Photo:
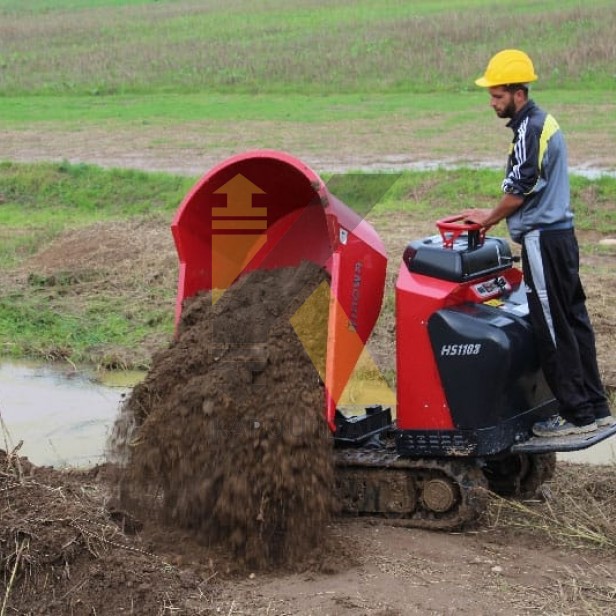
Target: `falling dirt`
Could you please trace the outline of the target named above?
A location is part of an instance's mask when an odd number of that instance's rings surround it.
[[[202,293],[185,302],[176,341],[156,355],[145,381],[133,390],[114,429],[111,446],[114,457],[127,465],[119,483],[122,506],[140,511],[159,509],[168,523],[193,530],[205,543],[224,546],[235,563],[258,569],[274,565],[300,566],[322,542],[324,528],[330,517],[332,484],[332,443],[323,414],[324,398],[318,374],[289,321],[327,274],[319,267],[306,261],[300,267],[247,273],[213,305],[211,293]]]

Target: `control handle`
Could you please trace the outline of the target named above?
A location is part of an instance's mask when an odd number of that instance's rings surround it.
[[[479,247],[483,245],[485,238],[485,229],[479,224],[466,221],[464,215],[454,215],[437,221],[436,224],[442,238],[444,248],[452,249],[455,242],[463,233],[468,233],[468,248],[471,250]]]

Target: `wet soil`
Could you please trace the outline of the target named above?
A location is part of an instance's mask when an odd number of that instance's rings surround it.
[[[614,471],[607,466],[589,470],[561,464],[552,485],[554,493],[545,504],[520,502],[516,516],[494,503],[489,516],[476,528],[460,533],[441,533],[369,524],[362,521],[334,519],[325,527],[326,537],[317,558],[304,560],[302,566],[282,566],[257,571],[234,565],[230,552],[223,546],[200,541],[191,530],[174,527],[145,512],[138,519],[113,506],[109,499],[113,470],[106,465],[82,472],[33,467],[16,453],[0,455],[0,489],[2,493],[0,552],[3,576],[0,598],[5,614],[75,616],[134,614],[139,616],[178,614],[194,616],[203,614],[381,616],[470,614],[477,615],[607,615],[616,613],[616,549],[585,543],[581,531],[577,538],[573,516],[566,518],[568,527],[550,523],[551,533],[541,528],[547,509],[555,519],[561,516],[568,500],[570,512],[580,505],[594,518],[606,517],[604,529],[609,529],[615,513]],[[571,535],[568,545],[558,540],[559,533]]]
[[[212,595],[203,578],[167,563],[164,557],[152,553],[146,544],[132,534],[135,528],[123,523],[127,520],[116,516],[107,508],[108,491],[105,487],[104,470],[100,467],[84,473],[33,467],[26,459],[0,451],[0,488],[3,496],[0,523],[0,552],[2,567],[2,613],[26,615],[73,615],[162,614],[165,607],[183,606],[194,597],[206,600]]]
[[[332,441],[323,415],[324,397],[318,374],[291,325],[291,318],[327,275],[319,266],[306,262],[298,267],[246,273],[213,304],[212,293],[202,293],[185,301],[176,339],[168,348],[157,353],[145,381],[136,386],[125,403],[111,438],[112,455],[123,465],[119,487],[121,503],[130,510],[157,512],[171,525],[192,530],[201,541],[225,548],[236,567],[300,566],[321,544],[332,506]]]

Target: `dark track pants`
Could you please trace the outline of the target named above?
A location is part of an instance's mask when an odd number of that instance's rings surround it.
[[[575,424],[584,425],[609,414],[609,408],[597,365],[594,333],[585,304],[586,297],[579,277],[579,248],[573,229],[562,230],[532,231],[524,236],[522,244],[522,259],[531,321],[537,342],[540,359],[547,382],[560,406],[560,415]]]

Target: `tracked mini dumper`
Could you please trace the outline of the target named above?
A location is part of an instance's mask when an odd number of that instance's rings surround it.
[[[282,152],[259,150],[234,156],[209,171],[186,196],[171,224],[180,264],[176,319],[180,318],[184,300],[201,291],[224,292],[241,274],[255,270],[297,266],[306,259],[319,265],[330,275],[325,359],[320,371],[325,390],[325,415],[334,440],[338,497],[345,512],[388,519],[391,523],[434,529],[453,529],[477,518],[485,506],[487,488],[506,496],[529,496],[554,473],[555,452],[585,449],[615,434],[615,424],[582,436],[542,439],[532,436],[531,425],[559,410],[540,369],[530,324],[521,271],[515,266],[509,243],[500,237],[485,237],[477,225],[467,224],[455,217],[437,222],[438,234],[409,243],[402,256],[395,289],[397,386],[395,412],[378,403],[351,417],[337,404],[378,318],[384,293],[387,259],[384,246],[372,226],[329,192],[321,178],[300,161]]]

